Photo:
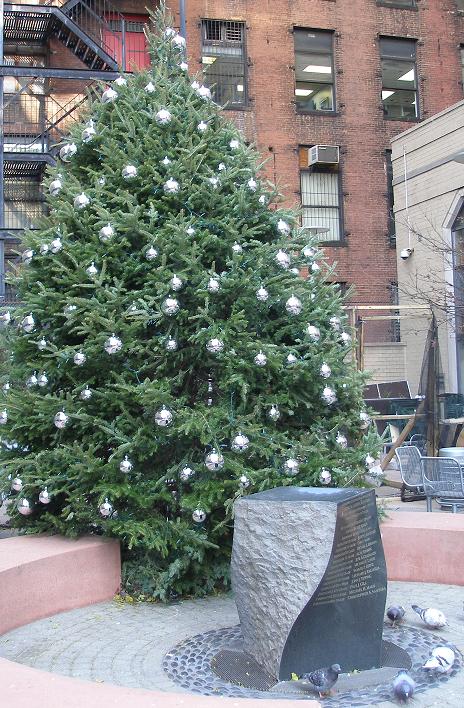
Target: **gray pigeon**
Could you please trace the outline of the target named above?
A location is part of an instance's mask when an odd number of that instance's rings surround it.
[[[301,676],[301,680],[309,682],[318,692],[320,697],[326,695],[330,695],[331,690],[337,681],[338,677],[341,672],[341,668],[339,664],[333,664],[329,667],[316,670],[312,672],[306,673]]]
[[[405,614],[405,608],[402,606],[391,606],[387,609],[386,614],[388,618],[391,622],[391,626],[395,626],[396,623],[400,623],[403,619]]]
[[[399,703],[407,703],[413,696],[416,684],[410,676],[405,672],[400,672],[394,680],[393,685],[393,692],[395,697]]]
[[[411,605],[412,609],[416,612],[425,624],[428,627],[432,629],[438,629],[443,627],[448,624],[446,617],[443,612],[434,608],[427,608],[423,609],[416,605]]]

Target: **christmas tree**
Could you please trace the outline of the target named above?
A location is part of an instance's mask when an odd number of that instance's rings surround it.
[[[352,343],[338,290],[309,234],[298,226],[298,214],[277,207],[278,193],[258,175],[257,156],[212,100],[210,90],[189,76],[184,59],[184,39],[164,23],[163,9],[156,18],[159,30],[149,38],[153,66],[147,71],[120,78],[93,97],[85,123],[75,127],[47,181],[50,214],[24,240],[21,267],[15,280],[21,303],[11,315],[3,311],[5,347],[12,354],[4,366],[0,489],[8,499],[12,522],[30,532],[48,532],[75,536],[91,532],[117,537],[122,543],[126,588],[163,599],[177,595],[202,594],[227,585],[232,533],[232,507],[237,496],[281,485],[360,485],[377,447],[377,437],[366,432],[369,417],[363,412],[362,377],[351,362]]]

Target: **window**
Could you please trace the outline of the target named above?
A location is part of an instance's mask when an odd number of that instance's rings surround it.
[[[308,229],[319,238],[321,242],[341,241],[342,234],[340,174],[338,170],[338,165],[314,165],[308,168],[308,147],[300,147],[300,168],[302,211],[302,226]]]
[[[47,207],[43,194],[39,176],[31,176],[29,177],[5,177],[4,182],[4,205],[5,209],[4,218],[4,225],[6,229],[16,229],[35,228],[37,219],[47,213]]]
[[[382,37],[380,41],[380,46],[382,73],[382,98],[384,117],[389,119],[400,120],[413,120],[419,117],[418,104],[416,58],[416,41],[403,39]]]
[[[399,9],[404,8],[409,9],[418,7],[417,6],[416,0],[377,0],[377,4],[390,7],[399,8]]]
[[[461,69],[461,77],[463,86],[464,88],[464,45],[461,45],[460,49]]]
[[[205,83],[210,87],[215,101],[225,108],[237,109],[247,105],[247,86],[245,40],[245,23],[233,21],[211,20],[202,20],[202,61],[205,79]]]
[[[334,82],[333,33],[328,31],[320,31],[304,29],[294,29],[295,62],[295,98],[297,110],[303,112],[333,112],[335,108]]]
[[[385,169],[387,181],[387,192],[388,226],[388,234],[390,245],[394,246],[396,242],[395,227],[394,204],[393,175],[391,156],[391,150],[386,150],[385,155]]]

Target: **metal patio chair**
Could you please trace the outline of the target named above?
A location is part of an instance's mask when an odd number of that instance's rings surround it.
[[[422,475],[422,468],[421,463],[422,457],[418,448],[411,445],[406,445],[397,448],[395,452],[402,480],[401,499],[403,502],[416,501],[425,499]]]
[[[423,457],[421,460],[423,485],[427,503],[427,511],[432,513],[432,499],[437,498],[442,505],[451,507],[453,513],[457,513],[458,509],[464,507],[464,486],[463,469],[456,459],[445,457]]]

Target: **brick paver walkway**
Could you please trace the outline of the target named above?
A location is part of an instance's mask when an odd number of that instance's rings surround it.
[[[131,605],[108,602],[68,612],[30,624],[0,637],[0,656],[44,670],[95,681],[134,687],[181,692],[181,688],[170,680],[162,670],[161,665],[164,654],[172,647],[184,639],[209,630],[236,624],[238,620],[233,600],[227,596],[201,600],[186,601],[167,606],[147,604]],[[444,639],[453,643],[464,652],[464,637],[463,588],[453,586],[392,582],[389,586],[389,601],[410,606],[411,602],[426,606],[435,606],[446,612],[450,625],[442,634]],[[417,696],[414,706],[462,708],[464,691],[464,670],[440,688]],[[420,621],[410,609],[407,615],[407,623],[420,627]],[[392,707],[387,702],[376,705]]]

